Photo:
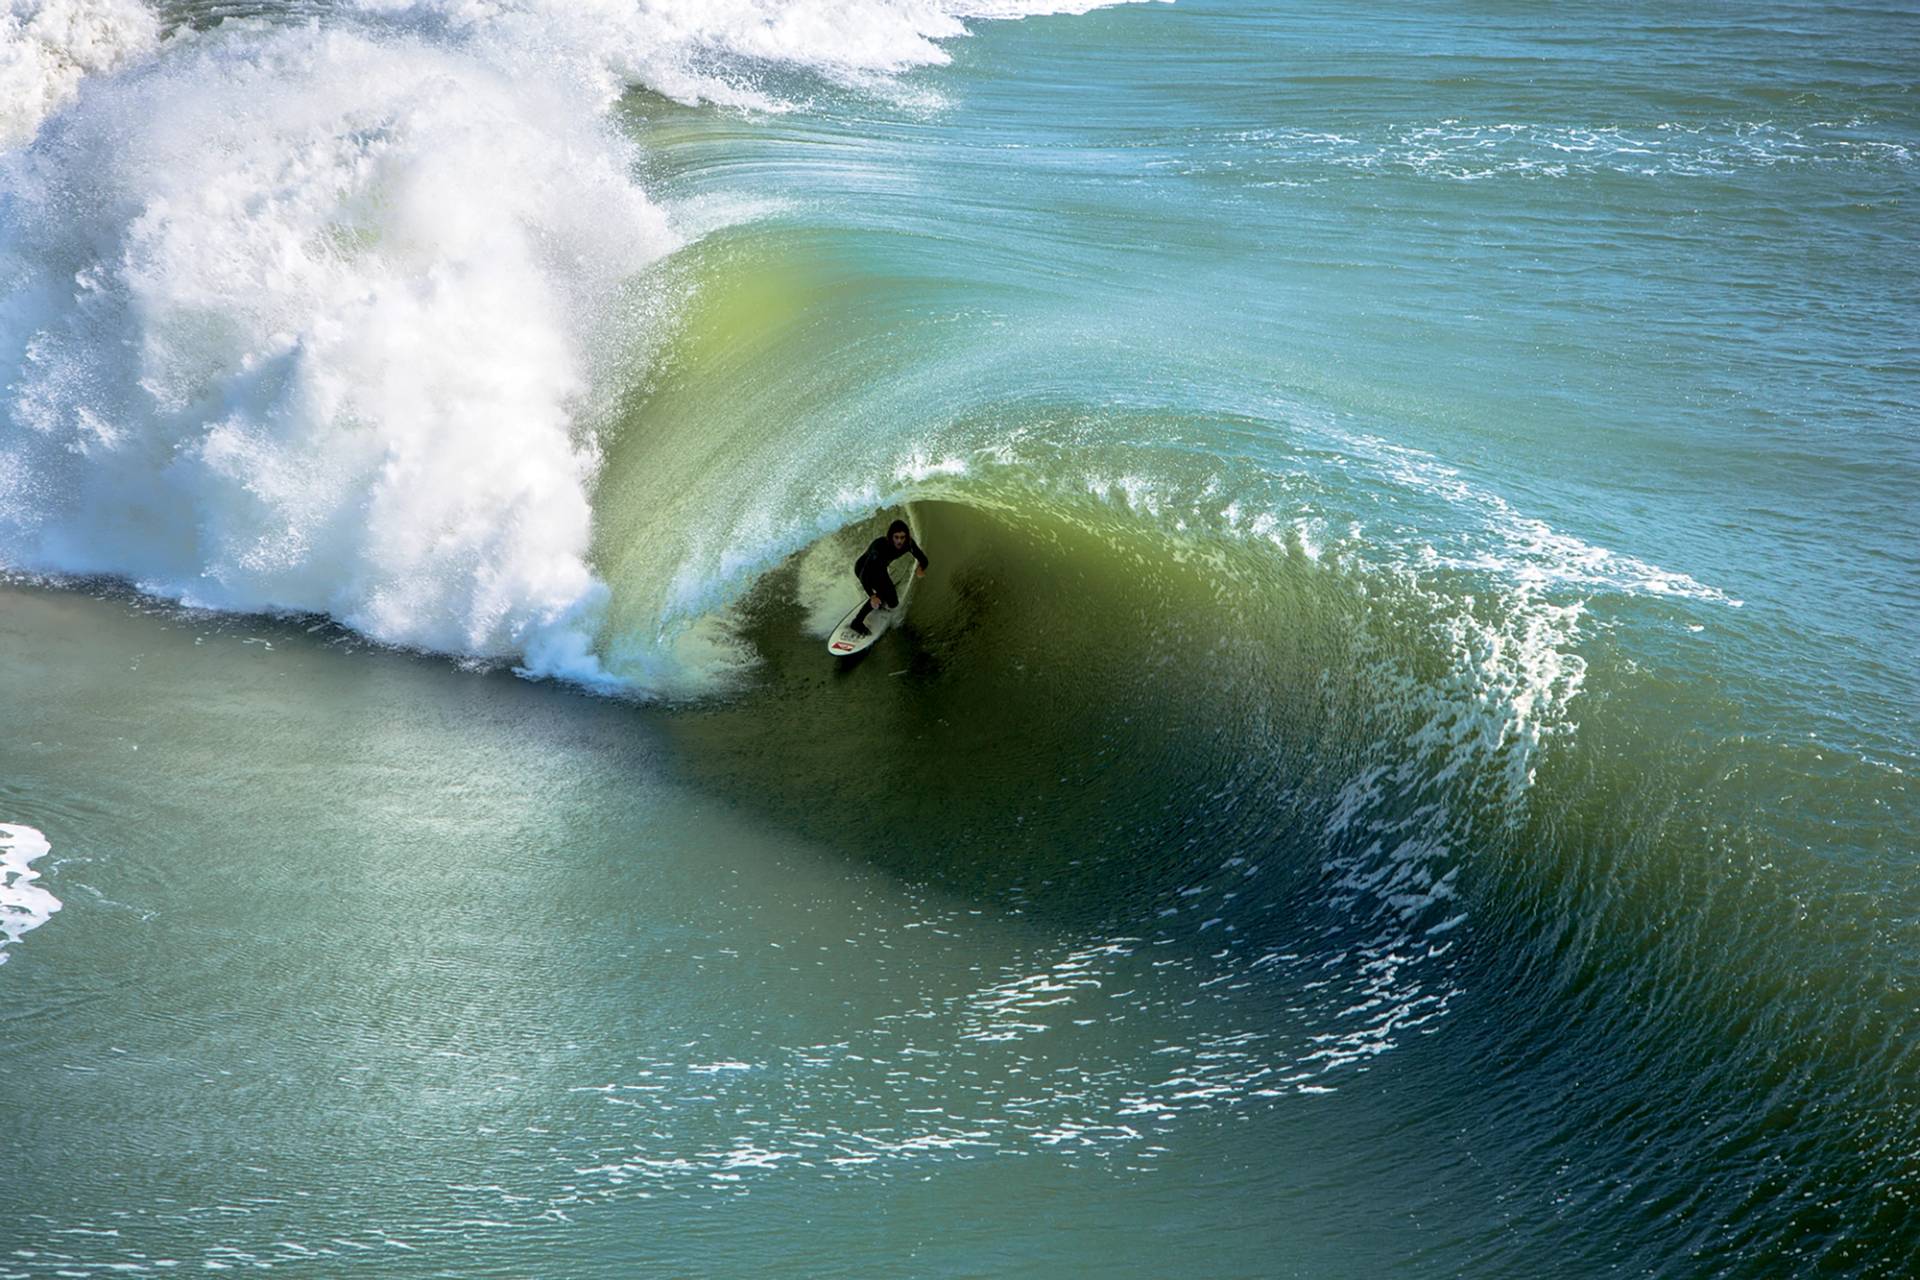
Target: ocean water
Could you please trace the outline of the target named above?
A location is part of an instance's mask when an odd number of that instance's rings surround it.
[[[1920,27],[1907,5],[1348,5],[981,0],[350,0],[283,3],[11,0],[0,35],[0,1278],[270,1270],[298,1276],[975,1275],[1907,1275],[1920,1265],[1920,565],[1920,212]],[[855,597],[848,561],[898,515],[932,557],[901,622],[859,661],[835,665],[822,638]]]

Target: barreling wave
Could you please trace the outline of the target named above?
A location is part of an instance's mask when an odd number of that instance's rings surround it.
[[[102,64],[0,162],[0,361],[6,377],[0,564],[37,573],[111,576],[197,608],[322,614],[374,640],[709,709],[686,722],[709,768],[785,761],[775,792],[810,814],[857,810],[838,758],[805,749],[851,716],[888,724],[886,756],[969,810],[1004,791],[1034,870],[1092,816],[1165,855],[1126,868],[1052,867],[1112,937],[1132,936],[1148,918],[1235,940],[1234,964],[1333,966],[1328,1011],[1292,1056],[1297,1070],[1363,1059],[1446,1008],[1445,958],[1463,918],[1453,890],[1465,839],[1519,822],[1543,746],[1565,730],[1585,669],[1574,647],[1585,589],[1713,597],[1712,589],[1556,534],[1426,455],[1337,427],[1296,406],[1118,406],[1018,393],[978,374],[993,352],[960,344],[896,369],[864,364],[861,324],[888,323],[881,285],[811,277],[785,226],[734,226],[756,211],[649,192],[635,178],[650,158],[610,114],[629,85],[681,102],[776,110],[818,92],[896,86],[901,72],[940,61],[969,18],[1085,9],[1085,4],[712,5],[695,15],[525,2],[491,6],[358,4],[235,17],[219,6]],[[820,633],[850,598],[848,563],[880,511],[909,510],[939,565],[908,617],[911,650],[885,644],[843,686],[822,685]],[[1298,955],[1280,945],[1307,928],[1330,941]]]
[[[1015,16],[1061,5],[712,6],[695,15],[623,5],[376,3],[294,7],[184,6],[161,20],[129,2],[15,5],[0,26],[0,68],[10,89],[0,173],[0,479],[12,498],[0,512],[0,563],[20,571],[121,577],[154,594],[208,608],[323,613],[385,644],[523,663],[532,672],[608,684],[594,645],[607,595],[587,556],[606,407],[641,373],[672,295],[639,279],[649,266],[725,214],[665,209],[634,180],[639,158],[606,113],[632,82],[678,99],[777,107],[769,66],[844,86],[936,61],[968,16]]]
[[[902,866],[1058,915],[1111,944],[1122,970],[1139,946],[1182,941],[1213,954],[1198,982],[1307,981],[1318,994],[1256,1046],[1220,1056],[1221,1088],[1232,1098],[1325,1087],[1328,1071],[1360,1064],[1438,1022],[1458,991],[1453,959],[1468,914],[1455,889],[1465,862],[1511,840],[1527,819],[1535,773],[1552,743],[1570,733],[1586,667],[1578,651],[1583,591],[1730,602],[1692,581],[1545,531],[1429,457],[1379,442],[1300,428],[1285,459],[1249,468],[1172,446],[1201,426],[1169,413],[1005,406],[965,415],[905,440],[852,442],[816,425],[767,439],[732,345],[682,357],[633,438],[611,440],[599,487],[596,559],[611,589],[604,651],[609,672],[689,705],[673,722],[682,760],[720,793],[759,796],[787,823],[852,848],[902,848]],[[821,640],[854,597],[850,561],[895,513],[907,516],[935,562],[899,629],[856,664],[836,669]],[[1422,505],[1482,516],[1471,557],[1446,544],[1418,514]],[[1384,523],[1361,510],[1385,490],[1407,507],[1406,523]],[[1209,421],[1206,431],[1272,440],[1273,422]],[[995,813],[988,830],[956,830],[950,815]],[[701,449],[674,429],[699,422]],[[660,465],[692,454],[698,469]]]
[[[1447,1107],[1481,1107],[1487,1062],[1526,1109],[1544,1188],[1616,1132],[1617,1187],[1642,1186],[1651,1150],[1694,1191],[1813,1132],[1827,1154],[1795,1159],[1724,1221],[1770,1239],[1802,1204],[1812,1239],[1828,1206],[1875,1204],[1889,1240],[1910,1238],[1914,1119],[1912,1009],[1882,941],[1920,917],[1888,831],[1911,832],[1903,765],[1745,726],[1718,650],[1685,638],[1745,614],[1716,586],[1561,532],[1467,471],[1319,405],[1283,401],[1188,350],[1178,371],[1126,380],[1157,332],[1083,321],[1102,296],[1049,296],[1045,271],[1092,273],[1069,236],[990,206],[1007,281],[938,277],[942,210],[906,198],[852,230],[759,188],[736,121],[715,128],[719,191],[665,180],[701,112],[780,111],[846,92],[937,102],[910,71],[942,61],[969,19],[1079,10],[1080,3],[732,1],[683,9],[544,1],[301,4],[238,17],[227,3],[145,11],[81,2],[14,6],[0,30],[0,83],[27,82],[0,125],[0,493],[0,567],[112,578],[195,607],[323,615],[381,643],[500,664],[673,708],[645,721],[712,793],[956,892],[1068,927],[1026,973],[897,1018],[953,1017],[969,1040],[1015,1040],[1047,1030],[1038,1010],[1107,985],[1165,1010],[1217,999],[1224,1013],[1166,1053],[1164,1078],[1090,1065],[1061,1089],[1034,1142],[1136,1137],[1135,1121],[1329,1087],[1415,1034],[1471,1021]],[[1340,169],[1442,178],[1704,175],[1785,165],[1906,166],[1909,155],[1850,125],[1640,133],[1445,123],[1340,136],[1287,128],[1236,137],[1291,183]],[[855,664],[833,666],[819,638],[853,598],[850,559],[897,512],[910,518],[935,561],[900,627]],[[1653,1083],[1685,1096],[1766,1098],[1723,1128],[1637,1110]],[[1690,1219],[1665,1192],[1626,1208],[1666,1257]],[[888,182],[886,139],[838,138],[847,176]],[[982,1141],[937,1123],[852,1161]],[[13,938],[57,907],[19,873]],[[1869,894],[1853,867],[1782,855],[1847,846],[1879,879]],[[1452,1019],[1473,984],[1504,994]],[[872,252],[889,235],[924,251]]]
[[[940,62],[969,19],[1085,9],[1085,4],[718,5],[687,13],[525,1],[481,7],[421,1],[234,13],[189,6],[169,33],[118,19],[112,53],[54,61],[100,74],[47,80],[29,142],[0,159],[0,362],[5,374],[0,562],[18,571],[115,577],[198,608],[322,614],[380,643],[509,664],[612,692],[720,708],[689,724],[751,723],[752,758],[788,760],[778,789],[809,812],[847,812],[839,762],[803,748],[849,716],[879,718],[903,774],[944,780],[971,809],[996,788],[1029,807],[1018,824],[1043,863],[1046,831],[1093,814],[1168,854],[1130,868],[1106,929],[1139,930],[1141,904],[1220,936],[1296,938],[1308,910],[1347,956],[1343,1009],[1364,1009],[1359,1034],[1330,1030],[1332,1059],[1364,1056],[1445,1004],[1445,983],[1408,975],[1447,953],[1462,916],[1451,899],[1463,840],[1519,822],[1543,746],[1565,730],[1585,672],[1575,644],[1585,591],[1717,598],[1709,587],[1559,535],[1429,457],[1288,407],[1105,405],[1008,389],[977,345],[922,352],[908,369],[865,364],[862,324],[888,324],[885,282],[815,278],[792,241],[806,226],[732,226],[756,211],[645,190],[646,145],[613,119],[629,85],[681,103],[773,110],[834,90],[903,92],[902,72]],[[939,566],[909,616],[910,655],[884,644],[845,687],[822,686],[819,636],[851,595],[847,565],[879,511],[910,510]],[[694,756],[728,768],[725,733]],[[1109,899],[1092,874],[1086,909]]]

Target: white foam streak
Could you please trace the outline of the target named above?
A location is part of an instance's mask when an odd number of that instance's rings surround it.
[[[1906,167],[1913,163],[1912,149],[1903,143],[1875,136],[1867,120],[1821,121],[1795,128],[1769,121],[1719,123],[1707,126],[1669,122],[1646,126],[1599,124],[1584,126],[1534,121],[1489,122],[1448,119],[1435,122],[1390,124],[1352,136],[1284,125],[1225,134],[1236,152],[1251,147],[1274,169],[1300,169],[1306,182],[1318,181],[1313,169],[1386,174],[1402,173],[1439,181],[1546,180],[1593,174],[1672,178],[1713,178],[1790,166]],[[1226,163],[1246,164],[1243,157],[1234,161],[1208,159],[1195,162],[1196,171],[1219,171]]]
[[[1425,453],[1373,437],[1348,437],[1349,446],[1380,464],[1389,478],[1411,490],[1431,493],[1464,512],[1477,513],[1482,527],[1500,550],[1479,548],[1469,555],[1443,555],[1429,548],[1429,559],[1456,568],[1496,571],[1529,589],[1557,583],[1604,588],[1624,593],[1669,596],[1739,607],[1742,602],[1684,573],[1673,571],[1554,530],[1544,521],[1524,515],[1499,495],[1471,485],[1460,472]]]
[[[60,900],[37,883],[38,874],[30,865],[51,850],[42,832],[25,825],[0,823],[0,965],[7,962],[6,946],[17,943],[27,933],[47,922],[62,906]]]

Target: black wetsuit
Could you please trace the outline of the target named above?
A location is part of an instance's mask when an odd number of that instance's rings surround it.
[[[895,548],[890,535],[876,539],[854,563],[854,574],[870,597],[861,606],[853,621],[855,627],[862,626],[872,608],[871,596],[878,595],[887,609],[898,606],[897,590],[888,571],[890,563],[902,555],[912,554],[922,571],[928,567],[928,558],[909,533],[905,546]]]

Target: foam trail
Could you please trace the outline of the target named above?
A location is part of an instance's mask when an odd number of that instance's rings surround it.
[[[31,868],[32,862],[49,852],[50,846],[41,832],[31,827],[17,824],[0,823],[0,965],[7,961],[6,947],[19,941],[22,936],[43,924],[61,909],[62,902],[37,883],[38,873]]]
[[[622,315],[625,281],[676,243],[664,216],[630,180],[628,151],[564,85],[528,89],[484,60],[414,41],[319,29],[228,26],[106,83],[47,124],[34,147],[0,161],[0,386],[0,476],[17,499],[0,512],[0,562],[43,571],[124,575],[152,592],[219,609],[324,612],[385,643],[478,656],[521,658],[534,671],[589,680],[601,674],[589,646],[603,589],[586,564],[596,446],[580,424],[606,375],[592,359]]]
[[[139,0],[0,0],[0,151],[27,142],[47,116],[72,97],[85,77],[120,67],[150,52],[158,44],[158,22]]]

